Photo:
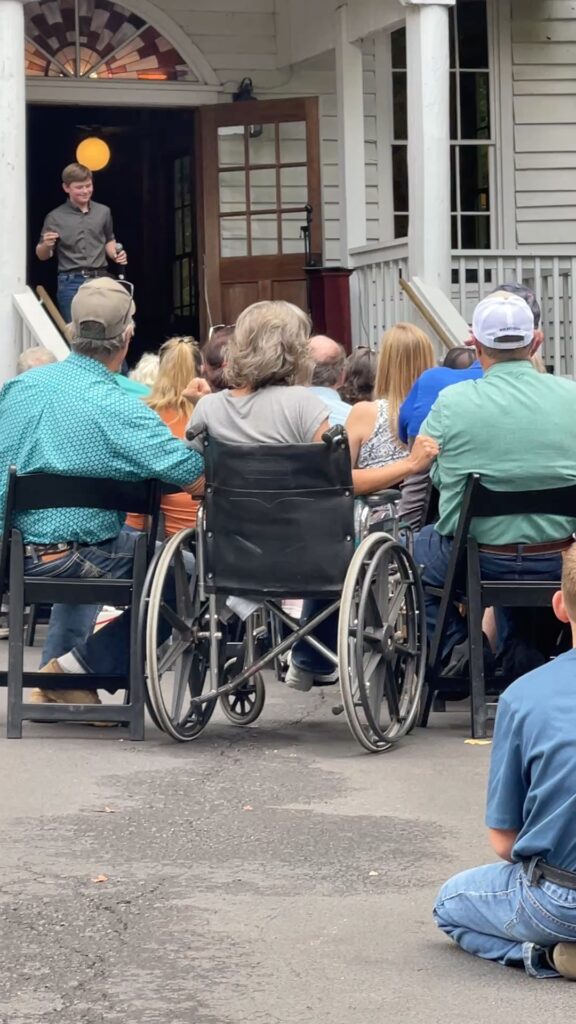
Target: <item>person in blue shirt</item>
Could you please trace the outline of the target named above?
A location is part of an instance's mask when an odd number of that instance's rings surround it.
[[[310,338],[308,346],[310,356],[314,365],[310,390],[317,394],[327,407],[330,426],[344,425],[353,406],[341,400],[338,390],[343,385],[346,354],[342,345],[327,336],[317,335]]]
[[[121,480],[159,479],[191,493],[203,472],[203,460],[197,452],[188,450],[152,410],[123,391],[115,376],[125,358],[134,328],[134,302],[124,286],[111,278],[94,279],[81,286],[72,302],[73,328],[72,352],[65,360],[27,372],[6,383],[0,392],[0,521],[3,517],[9,466],[15,465],[20,474],[45,472],[73,476],[103,477]],[[123,529],[125,514],[118,511],[62,508],[15,513],[12,525],[22,532],[26,548],[25,572],[29,576],[87,577],[108,574],[120,578],[131,574],[135,535]],[[42,656],[45,671],[56,671],[54,660],[91,633],[97,609],[86,605],[54,605]],[[32,691],[31,702],[95,703],[100,701],[92,691]]]
[[[559,621],[571,624],[573,649],[514,682],[500,698],[496,719],[488,790],[486,820],[491,845],[503,862],[475,868],[451,878],[441,889],[433,912],[437,925],[465,951],[503,965],[522,966],[531,977],[565,977],[576,981],[576,647],[576,543],[564,555],[562,590],[554,595],[553,608]]]

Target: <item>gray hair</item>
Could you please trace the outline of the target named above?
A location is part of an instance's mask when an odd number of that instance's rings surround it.
[[[121,334],[113,338],[107,339],[96,337],[102,330],[101,323],[85,320],[82,324],[82,335],[76,335],[74,326],[72,327],[70,344],[73,351],[82,355],[101,360],[108,360],[119,352],[126,343],[126,332],[134,330],[134,322],[130,321]],[[94,331],[90,330],[93,325]]]
[[[132,380],[151,388],[154,384],[158,376],[160,360],[158,353],[146,352],[142,356],[134,368],[129,372],[128,377]]]
[[[16,374],[19,375],[31,369],[52,363],[57,361],[56,357],[48,350],[42,346],[35,346],[27,349],[22,352],[17,361],[16,368]]]
[[[311,372],[311,362],[308,350],[308,342],[311,326],[308,316],[296,306],[283,300],[256,302],[242,312],[237,321],[234,333],[229,339],[225,368],[226,381],[230,387],[247,387],[254,391],[271,385],[309,384]]]
[[[337,356],[315,363],[312,376],[312,386],[333,388],[340,382],[344,369],[346,358],[345,350],[340,346],[342,352]]]

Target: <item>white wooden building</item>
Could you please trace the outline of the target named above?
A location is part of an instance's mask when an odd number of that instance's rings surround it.
[[[399,282],[416,278],[445,292],[467,320],[477,299],[506,278],[531,282],[543,307],[547,338],[546,359],[558,372],[573,373],[576,263],[576,0],[175,0],[0,0],[0,328],[2,335],[2,377],[10,377],[20,347],[39,340],[58,346],[27,287],[25,105],[68,105],[198,110],[205,142],[202,168],[191,197],[191,214],[205,225],[197,234],[194,262],[200,317],[225,315],[235,297],[283,293],[266,260],[281,257],[294,275],[301,262],[301,213],[318,180],[313,247],[324,263],[352,267],[353,329],[355,344],[375,344],[385,326],[414,314]],[[236,134],[232,98],[244,78],[252,79],[255,102],[236,104],[240,129]],[[317,104],[283,107],[284,102],[317,98]],[[183,275],[174,302],[185,305]],[[216,243],[209,236],[210,217],[218,227]],[[318,167],[311,147],[313,136],[319,140]],[[297,297],[294,281],[285,293]]]

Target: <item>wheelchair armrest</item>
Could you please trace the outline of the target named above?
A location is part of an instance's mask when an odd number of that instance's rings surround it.
[[[369,508],[378,508],[388,504],[394,503],[400,500],[401,492],[399,489],[387,489],[380,492],[376,492],[368,495],[364,495],[362,499]]]

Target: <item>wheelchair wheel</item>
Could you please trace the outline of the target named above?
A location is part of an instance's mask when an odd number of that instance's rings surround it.
[[[176,740],[189,741],[197,737],[206,726],[215,709],[216,699],[191,708],[191,700],[210,688],[210,624],[207,603],[201,604],[196,574],[192,578],[186,573],[185,554],[190,552],[196,530],[189,528],[172,536],[152,562],[147,577],[141,622],[141,640],[145,645],[145,680],[151,717],[158,726]]]
[[[228,719],[234,724],[243,726],[251,724],[258,719],[264,707],[266,694],[264,681],[261,674],[257,673],[243,684],[235,691],[220,698],[220,707]],[[243,659],[235,657],[227,662],[224,668],[224,683],[230,682],[233,677],[241,671]]]
[[[338,647],[340,682],[343,704],[350,728],[355,737],[366,750],[376,753],[388,750],[395,742],[408,733],[415,723],[421,698],[426,662],[424,594],[416,565],[408,551],[385,534],[368,535],[358,548],[350,565],[343,590],[340,612]]]

